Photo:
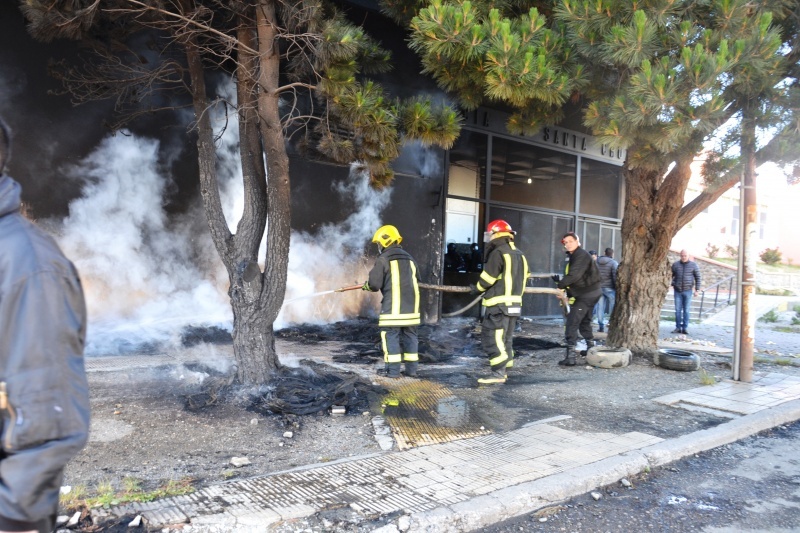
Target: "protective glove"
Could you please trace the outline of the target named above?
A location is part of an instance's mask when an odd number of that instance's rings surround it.
[[[372,291],[369,285],[369,283],[367,280],[361,288],[363,291],[367,291],[372,292]]]
[[[559,283],[561,280],[562,276],[559,274],[555,274],[551,276],[551,278],[554,282]]]

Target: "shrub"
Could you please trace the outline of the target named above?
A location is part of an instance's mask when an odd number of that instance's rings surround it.
[[[737,258],[738,256],[738,246],[734,246],[727,244],[726,244],[724,248],[727,255],[732,258]]]
[[[763,322],[774,323],[778,321],[779,317],[775,310],[771,308],[771,310],[764,314],[758,320]]]
[[[757,285],[756,290],[756,294],[764,295],[781,296],[794,296],[794,294],[791,290],[787,289],[773,288],[763,288]]]
[[[708,257],[712,259],[716,257],[718,255],[719,251],[719,247],[712,244],[713,243],[708,243],[706,247],[707,258]]]
[[[769,265],[779,264],[782,258],[782,255],[777,246],[775,249],[768,248],[762,251],[759,256],[762,261],[763,262]]]

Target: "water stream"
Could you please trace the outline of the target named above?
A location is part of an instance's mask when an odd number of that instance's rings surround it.
[[[325,291],[322,291],[310,294],[297,297],[284,301],[282,305],[284,306],[290,303],[300,300],[307,299],[327,294],[331,294],[337,291],[335,290],[329,290]]]

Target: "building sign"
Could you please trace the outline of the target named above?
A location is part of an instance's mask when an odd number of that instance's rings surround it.
[[[518,136],[533,144],[565,152],[569,152],[593,159],[621,166],[624,162],[626,155],[626,149],[613,149],[604,144],[599,143],[594,136],[557,126],[543,126],[535,134]],[[465,126],[504,135],[509,135],[505,125],[511,114],[500,111],[480,108],[471,113]]]

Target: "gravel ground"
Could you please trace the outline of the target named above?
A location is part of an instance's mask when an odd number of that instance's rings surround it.
[[[312,415],[265,414],[254,409],[248,390],[217,397],[202,409],[186,409],[186,395],[198,378],[219,379],[208,366],[166,365],[90,373],[93,425],[89,444],[68,466],[63,485],[85,487],[90,495],[101,482],[122,488],[124,477],[140,479],[143,488],[152,489],[167,481],[191,478],[195,486],[278,472],[301,466],[381,452],[373,434],[371,418],[381,412],[382,388],[371,382],[382,365],[376,348],[377,330],[372,321],[357,320],[326,326],[304,326],[281,331],[277,345],[283,364],[322,374],[324,369],[359,378],[370,389],[341,416],[331,416],[327,409]],[[448,319],[437,326],[421,327],[421,377],[445,386],[466,403],[487,428],[498,433],[517,428],[532,421],[559,415],[571,416],[558,424],[571,430],[620,432],[637,431],[668,438],[720,424],[726,419],[664,406],[650,400],[663,394],[701,386],[698,372],[679,372],[656,367],[648,359],[636,358],[627,368],[606,370],[582,365],[569,369],[555,365],[563,356],[562,327],[559,321],[522,321],[522,331],[514,338],[518,361],[506,385],[478,387],[474,379],[486,370],[474,319]],[[755,371],[800,374],[799,366],[775,363],[789,354],[800,355],[800,333],[758,329],[756,345],[760,354]],[[732,328],[696,326],[690,329],[699,355],[705,372],[720,379],[730,378],[730,357],[701,352],[703,345],[732,346]],[[231,345],[199,346],[207,352],[203,362],[231,360]],[[233,457],[247,457],[249,464],[237,468],[230,463]],[[661,323],[662,337],[669,338],[672,324]],[[770,349],[783,355],[766,354]]]

